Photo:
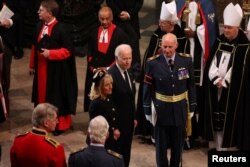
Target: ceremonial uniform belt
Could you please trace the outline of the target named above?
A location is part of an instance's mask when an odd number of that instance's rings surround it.
[[[170,96],[164,95],[156,92],[155,94],[155,98],[158,100],[166,102],[176,102],[186,99],[188,99],[187,96],[188,95],[186,90],[185,92],[178,95],[174,95]]]

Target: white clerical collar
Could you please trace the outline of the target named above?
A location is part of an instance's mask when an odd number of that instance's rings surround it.
[[[99,144],[96,143],[90,143],[90,145],[100,147],[104,147],[104,145],[102,144],[97,143]]]
[[[100,35],[99,42],[100,43],[108,43],[108,29],[103,29]]]
[[[45,23],[46,26],[47,24],[47,26],[52,24],[56,19],[55,16],[49,23]]]

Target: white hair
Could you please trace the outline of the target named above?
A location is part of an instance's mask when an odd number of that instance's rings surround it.
[[[121,44],[117,46],[115,50],[115,56],[116,58],[120,56],[120,54],[122,51],[131,50],[132,53],[132,49],[130,45],[126,44]]]
[[[99,115],[100,116],[97,116],[90,121],[88,129],[89,135],[91,142],[98,143],[105,143],[108,133],[109,127],[109,125],[107,121],[103,116]]]

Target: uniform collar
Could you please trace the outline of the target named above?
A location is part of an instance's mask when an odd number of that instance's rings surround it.
[[[32,133],[39,135],[47,135],[47,131],[46,130],[34,127],[32,129]]]

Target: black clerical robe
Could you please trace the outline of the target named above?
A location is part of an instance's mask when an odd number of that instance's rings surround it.
[[[199,122],[199,126],[202,131],[202,137],[208,140],[213,140],[214,132],[215,128],[213,122],[215,118],[213,113],[217,111],[218,109],[223,111],[225,113],[224,124],[222,128],[223,136],[223,140],[222,147],[236,147],[243,150],[250,150],[250,111],[250,102],[249,104],[250,96],[250,73],[249,69],[250,65],[250,46],[248,41],[243,31],[240,29],[238,36],[231,42],[227,41],[223,33],[216,41],[212,49],[205,69],[203,86],[204,98],[204,107],[200,114]],[[223,51],[231,52],[231,66],[232,68],[231,79],[227,89],[223,88],[221,98],[225,98],[219,100],[224,103],[219,103],[217,99],[218,91],[217,87],[213,85],[213,81],[210,81],[208,77],[208,72],[212,61],[214,56],[219,54]]]

